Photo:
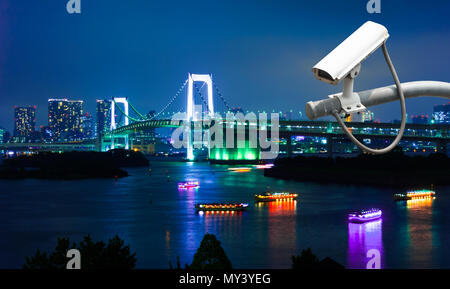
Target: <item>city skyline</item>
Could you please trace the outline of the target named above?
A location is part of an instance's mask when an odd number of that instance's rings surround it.
[[[87,139],[96,136],[98,132],[107,132],[110,128],[110,110],[111,100],[107,99],[96,99],[96,104],[95,113],[86,112],[83,108],[84,101],[79,99],[75,100],[66,98],[53,99],[48,99],[47,122],[38,123],[35,116],[38,109],[36,105],[18,106],[13,106],[15,111],[13,124],[14,128],[10,137],[18,137],[18,139],[13,139],[14,142],[18,141],[21,142],[39,138],[46,139],[46,134],[53,134],[48,138],[55,141],[55,137],[60,138],[59,131],[63,131],[66,127],[60,129],[58,125],[50,124],[57,121],[63,117],[58,117],[63,102],[67,110],[71,103],[76,104],[80,104],[79,110],[76,114],[75,118],[71,119],[72,124],[70,130],[77,135],[68,137],[68,139]],[[407,115],[407,122],[412,124],[443,123],[450,123],[450,102],[447,103],[434,105],[432,113],[410,114]],[[345,121],[352,122],[381,122],[370,109],[353,117],[347,117]],[[279,116],[284,119],[291,120],[297,119],[302,120],[303,116],[298,116],[295,111],[278,111],[283,114]],[[231,108],[231,113],[246,112],[240,108]],[[121,111],[117,111],[116,117],[122,115]],[[0,126],[5,132],[9,132],[4,126]],[[398,122],[397,118],[390,121],[390,123]],[[146,115],[154,114],[153,109]],[[167,112],[167,118],[170,118],[170,112]],[[27,115],[32,112],[32,116]],[[37,133],[41,134],[38,138]]]

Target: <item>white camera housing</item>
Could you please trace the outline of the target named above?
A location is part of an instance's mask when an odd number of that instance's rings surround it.
[[[357,94],[353,93],[353,80],[359,73],[361,67],[361,63],[385,42],[389,38],[388,30],[382,25],[371,21],[367,21],[311,69],[317,79],[335,85],[339,84],[344,78],[343,93],[332,95],[329,97],[338,97],[341,102],[342,108],[346,113],[350,113],[365,110],[365,108],[361,103]]]

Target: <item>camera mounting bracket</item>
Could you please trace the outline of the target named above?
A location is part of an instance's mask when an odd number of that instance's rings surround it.
[[[329,95],[330,98],[338,98],[341,104],[341,108],[345,113],[349,114],[357,112],[365,111],[366,107],[362,104],[360,98],[358,94],[353,92],[354,82],[354,78],[356,78],[359,73],[361,68],[361,64],[359,64],[354,68],[352,69],[348,75],[344,78],[343,85],[343,92],[335,94]]]

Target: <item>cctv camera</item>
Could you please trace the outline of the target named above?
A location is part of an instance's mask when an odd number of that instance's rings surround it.
[[[312,68],[313,71],[316,78],[322,81],[335,85],[339,83],[342,79],[350,74],[353,71],[355,77],[359,72],[354,69],[364,60],[383,44],[389,36],[387,29],[382,25],[369,21],[367,21],[324,58]]]
[[[405,130],[406,120],[406,110],[405,99],[399,78],[398,77],[387,50],[386,41],[389,36],[387,29],[383,26],[374,22],[368,21],[359,28],[317,64],[312,69],[316,78],[325,82],[336,85],[343,79],[343,92],[328,96],[335,100],[339,100],[341,110],[333,109],[327,113],[334,116],[340,125],[345,134],[360,148],[368,153],[381,154],[392,150],[399,142],[402,137]],[[359,74],[361,67],[361,63],[381,45],[384,56],[395,82],[400,100],[402,117],[398,135],[390,145],[382,149],[373,149],[366,146],[359,141],[354,137],[341,118],[339,114],[343,112],[348,114],[365,110],[365,106],[361,102],[359,95],[353,92],[353,86],[355,77]]]
[[[363,111],[365,108],[361,103],[358,95],[353,92],[354,78],[359,74],[361,67],[361,62],[364,60],[382,45],[383,45],[389,36],[387,29],[382,25],[369,21],[360,27],[324,58],[312,68],[315,77],[320,80],[331,84],[336,85],[344,78],[343,92],[338,94],[332,95],[329,97],[335,97],[340,100],[342,109],[346,114]]]

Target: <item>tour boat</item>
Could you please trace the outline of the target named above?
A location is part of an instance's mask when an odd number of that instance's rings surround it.
[[[248,204],[244,203],[206,203],[204,204],[196,204],[195,207],[197,211],[241,211],[245,210],[248,206]]]
[[[426,199],[434,199],[435,197],[435,192],[431,190],[418,190],[416,191],[409,191],[406,193],[400,193],[394,194],[394,200],[398,201],[407,200]]]
[[[199,186],[199,182],[197,181],[187,181],[189,182],[184,182],[178,183],[178,188],[181,189],[189,189],[198,188]]]
[[[268,202],[284,200],[295,200],[298,196],[298,194],[286,192],[266,192],[259,194],[255,194],[254,198],[256,202]]]
[[[373,208],[372,209],[362,210],[348,214],[348,220],[349,222],[358,223],[362,223],[375,220],[381,218],[383,212],[379,209]]]
[[[235,167],[233,168],[228,168],[229,171],[236,172],[250,172],[252,168],[250,167]]]
[[[267,164],[263,164],[255,165],[255,168],[258,169],[269,169],[273,167],[275,165],[271,163]]]

